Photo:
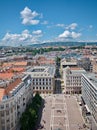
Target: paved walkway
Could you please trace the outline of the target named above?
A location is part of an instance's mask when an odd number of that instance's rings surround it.
[[[48,96],[50,95],[48,95],[44,97],[45,101],[45,106],[42,114],[41,125],[44,127],[40,129],[37,130],[58,130],[56,129],[60,128],[60,130],[85,130],[87,129],[83,128],[84,121],[81,115],[81,112],[77,103],[76,98],[77,97],[71,96],[66,96],[63,94],[56,94],[52,95]]]
[[[65,130],[69,130],[69,124],[68,115],[66,103],[64,96],[65,95],[61,95],[60,97],[59,93],[57,96],[56,94],[53,98],[52,103],[51,118],[50,123],[50,127],[52,130],[60,128],[60,129]]]

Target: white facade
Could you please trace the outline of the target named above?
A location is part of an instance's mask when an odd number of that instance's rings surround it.
[[[70,58],[69,59],[67,58],[68,59],[65,58],[61,60],[61,71],[68,66],[71,67],[77,67],[77,63],[76,59]]]
[[[83,74],[82,77],[82,97],[85,103],[88,107],[96,122],[97,124],[97,75],[93,74]]]
[[[5,96],[2,100],[1,102],[0,100],[0,130],[16,130],[18,123],[19,119],[21,115],[24,111],[26,107],[26,106],[32,97],[31,84],[31,80],[30,76],[24,76],[26,77],[22,78],[22,82],[16,86],[14,88],[12,91],[10,91],[9,95],[5,95]]]
[[[67,94],[80,94],[81,92],[81,87],[82,87],[81,83],[81,79],[82,73],[85,73],[85,70],[81,68],[73,68],[67,67],[63,70],[63,74],[64,88],[64,92]]]
[[[32,68],[26,72],[26,74],[30,74],[32,78],[32,85],[33,91],[34,93],[38,92],[43,94],[47,93],[45,94],[49,93],[47,94],[53,93],[53,91],[55,84],[55,77],[54,79],[55,73],[55,67],[49,66],[36,66]]]

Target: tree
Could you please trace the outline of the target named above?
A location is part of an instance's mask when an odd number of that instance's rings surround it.
[[[60,66],[61,57],[60,59],[60,57],[56,57],[56,65]]]
[[[22,130],[27,130],[34,129],[38,118],[39,110],[41,106],[42,102],[42,99],[40,95],[38,94],[40,93],[36,93],[36,94],[33,99],[32,101],[27,107],[25,111],[22,115],[20,119],[21,129]]]

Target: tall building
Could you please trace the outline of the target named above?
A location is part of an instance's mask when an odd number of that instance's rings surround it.
[[[82,73],[83,73],[87,72],[82,68],[74,67],[69,68],[71,67],[67,67],[63,69],[63,74],[64,88],[64,92],[67,94],[80,94],[81,92],[82,86],[81,81]]]
[[[86,74],[82,74],[82,97],[86,105],[86,106],[89,110],[93,116],[97,124],[97,75],[96,75],[92,73],[88,73]]]
[[[90,71],[91,70],[90,66],[91,68],[91,62],[89,58],[85,57],[84,58],[78,59],[77,62],[78,67],[84,68],[86,71]]]
[[[13,77],[9,80],[0,80],[0,130],[14,130],[16,129],[18,125],[19,119],[21,115],[24,111],[26,107],[26,106],[30,101],[32,97],[31,84],[32,83],[31,78],[29,75],[24,75],[20,76],[15,76]]]
[[[39,92],[40,93],[45,94],[49,93],[47,94],[53,93],[53,92],[55,85],[55,67],[53,66],[36,66],[32,68],[26,72],[25,73],[29,75],[31,75],[32,79],[32,83],[33,93]]]

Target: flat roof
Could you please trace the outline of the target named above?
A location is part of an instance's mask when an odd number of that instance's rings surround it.
[[[33,77],[53,77],[55,74],[55,67],[53,66],[36,66],[30,69],[26,72],[23,73],[29,74]]]
[[[86,72],[83,68],[75,67],[70,67],[70,71],[73,73],[85,73]]]

